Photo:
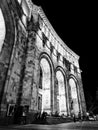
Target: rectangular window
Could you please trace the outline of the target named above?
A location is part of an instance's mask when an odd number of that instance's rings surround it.
[[[42,37],[43,43],[43,48],[45,46],[48,39],[47,38],[44,33],[42,33]]]
[[[16,104],[9,104],[8,107],[7,112],[7,116],[13,116],[14,115],[15,105]]]

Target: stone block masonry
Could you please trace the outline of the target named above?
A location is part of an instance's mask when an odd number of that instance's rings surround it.
[[[0,17],[2,17],[0,20],[5,23],[3,25],[5,29],[4,38],[0,40],[2,40],[2,44],[0,47],[0,119],[2,120],[2,124],[5,123],[7,124],[9,119],[11,123],[21,123],[21,116],[25,110],[27,117],[27,123],[32,123],[36,117],[36,113],[41,113],[46,112],[51,116],[56,114],[68,116],[72,116],[74,113],[77,117],[79,112],[85,115],[86,111],[86,107],[82,81],[81,76],[81,72],[79,64],[79,56],[70,49],[62,40],[55,31],[46,16],[41,7],[37,6],[29,0],[20,1],[16,0],[15,1],[11,0],[1,0],[0,7]]]

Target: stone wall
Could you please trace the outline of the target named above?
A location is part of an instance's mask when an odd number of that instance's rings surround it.
[[[5,38],[0,55],[0,109],[2,117],[5,117],[7,113],[8,109],[8,105],[11,104],[17,106],[27,106],[29,107],[28,114],[27,119],[28,117],[28,122],[31,123],[34,118],[33,119],[35,113],[39,111],[38,108],[38,98],[40,82],[39,83],[40,75],[40,62],[41,58],[46,58],[49,63],[50,67],[51,75],[51,112],[54,113],[59,110],[58,109],[58,100],[57,102],[58,86],[56,76],[56,71],[59,70],[63,73],[64,77],[64,83],[66,93],[67,109],[67,114],[70,115],[71,113],[71,96],[69,82],[70,75],[72,75],[75,79],[77,85],[78,99],[80,104],[80,108],[81,113],[85,113],[86,111],[85,98],[84,99],[83,87],[81,79],[81,75],[78,62],[79,58],[74,52],[69,49],[66,45],[59,37],[56,33],[43,13],[41,8],[34,5],[29,8],[28,3],[27,5],[26,0],[22,5],[21,7],[17,1],[9,0],[1,0],[0,8],[1,8],[4,16],[6,27],[6,34]],[[31,11],[32,13],[29,12]]]

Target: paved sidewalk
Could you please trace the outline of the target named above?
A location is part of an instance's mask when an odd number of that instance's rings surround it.
[[[66,123],[51,125],[41,125],[35,124],[21,125],[6,126],[0,127],[0,130],[73,130],[71,129],[78,130],[98,130],[98,121],[82,121],[84,122],[79,122],[73,123],[75,122]]]

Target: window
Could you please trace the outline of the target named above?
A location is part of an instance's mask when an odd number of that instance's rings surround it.
[[[44,33],[42,33],[43,44],[43,48],[46,44],[47,40],[47,38]]]
[[[39,95],[38,98],[38,110],[41,111],[42,107],[42,95]]]
[[[39,84],[39,88],[42,89],[42,70],[40,66],[40,77]]]
[[[13,116],[15,108],[15,105],[13,104],[9,104],[8,107],[7,112],[7,116]]]

